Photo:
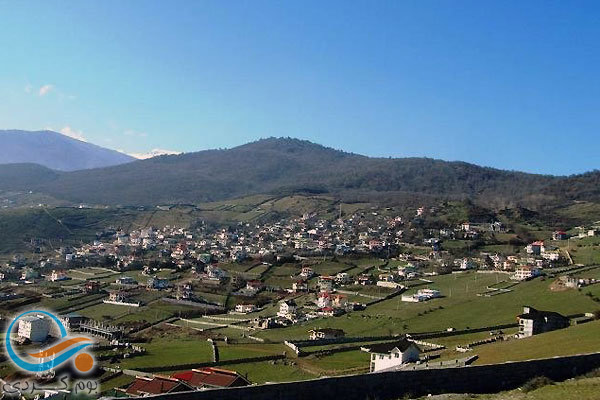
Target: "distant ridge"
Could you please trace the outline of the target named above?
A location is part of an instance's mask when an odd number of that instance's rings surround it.
[[[426,158],[373,158],[332,149],[308,141],[288,138],[267,138],[226,150],[211,150],[175,155],[166,155],[109,167],[66,172],[52,171],[25,164],[0,167],[0,189],[31,190],[60,200],[76,203],[118,205],[197,204],[202,202],[224,200],[255,194],[323,193],[339,197],[373,200],[384,198],[416,198],[423,196],[434,198],[469,198],[485,205],[499,208],[522,204],[535,207],[568,203],[577,200],[598,202],[600,198],[600,172],[594,172],[568,177],[558,177],[500,170],[461,162],[450,162]]]
[[[35,163],[58,171],[70,171],[111,166],[130,162],[135,159],[128,155],[69,137],[56,132],[46,130],[41,131],[1,130],[0,135],[0,164],[29,163]]]

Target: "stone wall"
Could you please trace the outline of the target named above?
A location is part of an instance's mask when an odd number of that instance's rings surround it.
[[[429,394],[450,393],[489,393],[516,388],[536,376],[545,376],[556,381],[564,380],[590,371],[600,366],[600,352],[592,354],[489,365],[454,368],[390,372],[315,379],[315,380],[224,389],[219,389],[151,396],[152,400],[239,400],[306,400],[329,399],[360,400],[391,400],[401,398],[407,395],[420,396]]]

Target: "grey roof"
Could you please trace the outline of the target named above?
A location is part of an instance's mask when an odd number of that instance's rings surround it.
[[[370,345],[363,347],[371,353],[377,353],[381,354],[388,353],[397,348],[400,352],[404,352],[411,346],[415,346],[420,352],[421,350],[415,343],[404,339],[403,340],[387,343],[376,344]]]
[[[518,318],[522,319],[526,319],[533,320],[540,319],[546,317],[553,317],[559,319],[568,319],[568,318],[556,312],[550,311],[545,311],[537,310],[532,307],[529,307],[529,312],[518,315]]]

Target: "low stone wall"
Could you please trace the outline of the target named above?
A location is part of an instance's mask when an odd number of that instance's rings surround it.
[[[489,365],[473,366],[458,368],[432,369],[378,373],[318,379],[305,381],[234,388],[198,391],[149,396],[152,400],[236,400],[240,399],[251,400],[305,400],[328,399],[361,400],[393,400],[407,395],[416,396],[445,393],[489,393],[516,388],[534,377],[545,376],[556,381],[564,380],[590,371],[600,366],[600,352],[592,354]]]
[[[198,368],[222,366],[236,364],[261,362],[279,360],[287,358],[283,353],[278,355],[274,355],[230,360],[220,360],[216,362],[191,363],[187,364],[171,365],[166,365],[153,367],[140,368],[136,371],[140,371],[146,373],[151,373],[167,371],[173,371],[186,370]]]
[[[507,324],[492,326],[460,330],[448,331],[423,332],[421,333],[409,333],[408,336],[414,339],[428,339],[433,338],[454,336],[466,334],[483,332],[488,331],[493,331],[512,328],[519,327],[518,323],[514,323],[510,324]]]

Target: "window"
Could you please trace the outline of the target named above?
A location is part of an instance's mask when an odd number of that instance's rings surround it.
[[[396,353],[394,354],[395,358],[399,358],[400,354],[398,353]]]

